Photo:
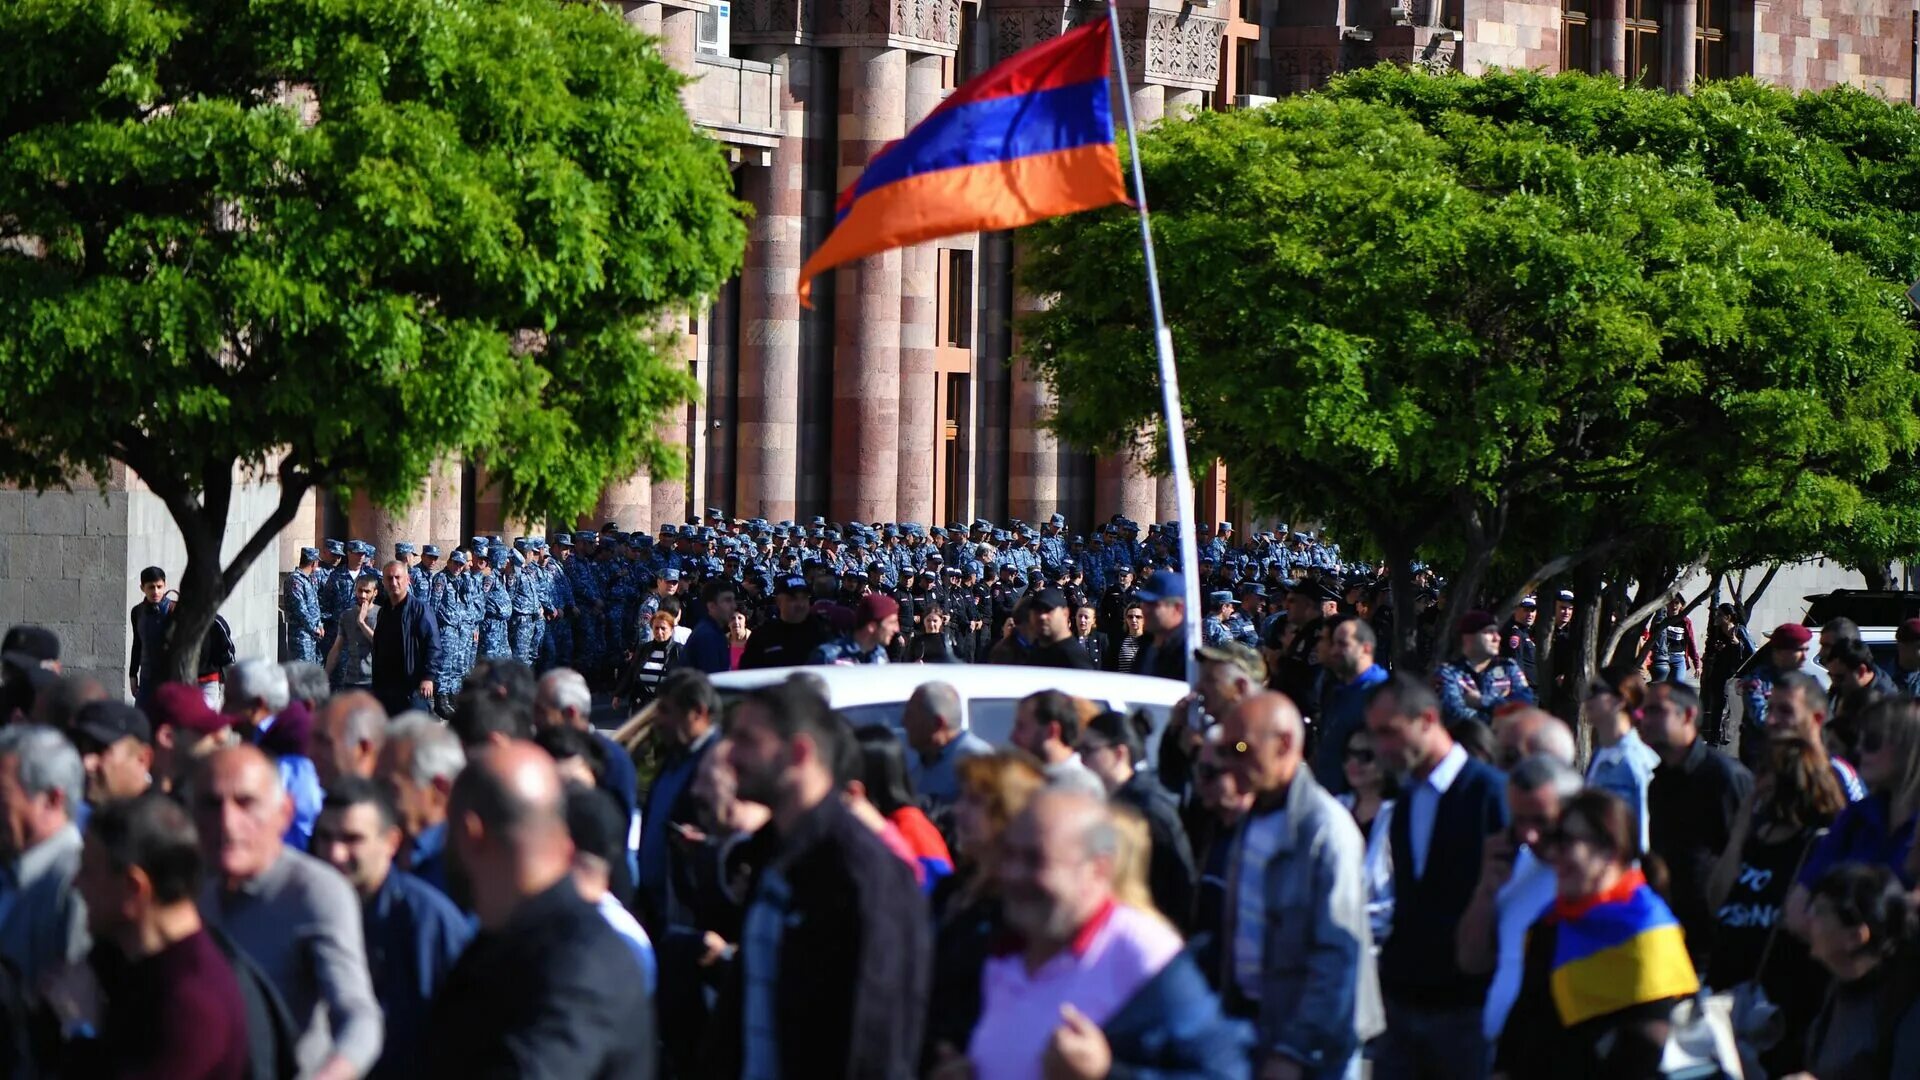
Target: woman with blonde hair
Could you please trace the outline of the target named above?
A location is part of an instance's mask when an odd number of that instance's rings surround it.
[[[936,916],[933,975],[925,1040],[927,1066],[964,1050],[981,1011],[981,974],[995,937],[1003,930],[997,875],[1002,839],[1010,822],[1024,810],[1034,794],[1045,787],[1046,777],[1030,758],[1016,752],[999,752],[962,759],[956,767],[959,792],[954,808],[953,852],[957,870],[939,884],[932,899]]]

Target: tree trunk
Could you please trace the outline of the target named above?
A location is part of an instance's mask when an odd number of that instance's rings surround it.
[[[276,475],[282,489],[276,507],[223,568],[220,561],[230,513],[235,467],[233,462],[209,462],[202,473],[205,489],[195,494],[178,485],[148,481],[150,486],[164,501],[186,544],[187,562],[172,617],[167,620],[156,665],[167,680],[193,683],[197,679],[203,643],[217,613],[247,572],[297,514],[300,501],[313,484],[309,476],[288,461],[283,461]],[[140,473],[137,463],[127,463]]]
[[[1892,586],[1893,574],[1891,561],[1871,564],[1859,564],[1853,567],[1865,580],[1866,588],[1871,591],[1888,591]]]
[[[1603,611],[1600,567],[1590,564],[1576,569],[1574,583],[1576,596],[1574,621],[1572,628],[1573,654],[1563,659],[1569,666],[1568,708],[1574,715],[1568,719],[1576,732],[1577,762],[1583,773],[1591,752],[1592,733],[1579,714],[1592,686]]]
[[[1504,503],[1490,506],[1470,498],[1462,513],[1465,538],[1465,551],[1458,576],[1447,588],[1447,604],[1442,616],[1440,639],[1436,646],[1434,661],[1436,665],[1454,658],[1459,648],[1458,636],[1451,632],[1462,616],[1477,606],[1478,594],[1499,544],[1503,537],[1507,514]]]

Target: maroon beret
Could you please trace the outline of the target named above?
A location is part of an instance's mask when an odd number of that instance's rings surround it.
[[[1812,637],[1812,631],[1804,625],[1795,623],[1785,623],[1775,628],[1768,639],[1771,646],[1781,646],[1802,647],[1808,645]]]
[[[1907,642],[1920,642],[1920,617],[1902,622],[1896,630],[1896,641]]]
[[[899,604],[893,598],[883,593],[873,593],[869,592],[860,598],[855,611],[855,625],[862,625],[881,621],[889,617],[899,615]]]
[[[1480,632],[1495,626],[1496,621],[1492,614],[1483,610],[1472,610],[1461,616],[1456,625],[1456,634],[1464,634]]]

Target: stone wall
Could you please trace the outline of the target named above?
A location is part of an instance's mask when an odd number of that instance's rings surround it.
[[[1911,5],[1909,0],[1760,0],[1754,5],[1757,28],[1753,41],[1754,73],[1761,80],[1799,90],[1851,84],[1894,101],[1907,101],[1911,90]]]
[[[1468,75],[1478,75],[1494,68],[1556,70],[1559,64],[1560,5],[1556,3],[1530,3],[1523,0],[1464,0],[1466,42],[1461,59],[1462,68]]]
[[[128,612],[140,599],[138,573],[149,564],[163,567],[176,582],[185,565],[185,544],[161,501],[135,479],[116,477],[104,491],[90,486],[43,494],[0,489],[0,627],[26,622],[46,626],[61,637],[63,669],[96,677],[111,692],[126,693],[131,634]],[[221,609],[233,629],[240,656],[276,657],[277,575],[271,545]],[[229,557],[273,510],[278,498],[277,485],[248,485],[237,490],[223,557]]]

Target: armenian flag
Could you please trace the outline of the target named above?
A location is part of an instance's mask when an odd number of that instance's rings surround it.
[[[1016,54],[955,90],[944,102],[903,137],[876,152],[861,176],[838,197],[835,228],[800,270],[798,290],[802,304],[810,307],[811,279],[837,265],[891,249],[956,234],[1014,228],[1050,217],[1127,201],[1115,145],[1109,86],[1112,38],[1109,20],[1099,19]]]
[[[1687,951],[1682,930],[1671,910],[1649,887],[1638,870],[1628,872],[1615,887],[1595,897],[1557,904],[1548,917],[1557,927],[1550,987],[1562,1023],[1569,1026],[1636,1005],[1693,995],[1700,986]]]

